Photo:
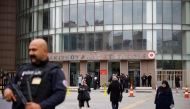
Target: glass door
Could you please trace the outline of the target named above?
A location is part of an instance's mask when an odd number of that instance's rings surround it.
[[[97,76],[99,80],[98,84],[99,82],[99,87],[100,85],[100,62],[87,62],[87,71],[90,76],[91,74],[92,79],[90,87],[92,87],[90,88],[94,87],[94,77]]]
[[[78,86],[78,79],[77,79],[79,75],[80,71],[80,62],[70,62],[70,86]]]
[[[129,83],[130,83],[134,86],[132,87],[139,87],[140,85],[140,76],[141,78],[140,73],[140,61],[129,61],[128,63],[128,67],[129,71],[128,69]]]

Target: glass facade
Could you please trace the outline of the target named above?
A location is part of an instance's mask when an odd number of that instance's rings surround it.
[[[154,50],[156,54],[156,68],[163,70],[187,70],[187,68],[182,65],[188,65],[190,58],[190,50],[186,48],[190,45],[188,42],[190,33],[190,0],[27,0],[17,0],[18,7],[17,12],[17,47],[18,53],[16,57],[17,59],[17,64],[20,65],[30,62],[27,52],[28,50],[27,46],[32,39],[39,37],[44,38],[48,44],[50,53],[65,52],[101,51],[124,51],[133,50],[137,51],[146,50]]]

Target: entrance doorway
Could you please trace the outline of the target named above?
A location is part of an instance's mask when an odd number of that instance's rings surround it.
[[[135,87],[140,87],[140,61],[129,61],[128,64],[128,70],[129,68],[128,73],[129,79],[130,77],[129,83],[133,83],[131,84]],[[139,77],[138,80],[136,80],[137,78],[136,79],[137,73]],[[139,81],[138,85],[137,82],[137,81]]]
[[[78,86],[78,79],[77,79],[79,75],[80,71],[80,62],[70,62],[70,86]]]
[[[92,81],[90,85],[91,88],[94,87],[94,78],[95,76],[98,77],[98,82],[99,80],[98,84],[99,83],[98,85],[100,86],[100,62],[87,62],[87,71],[90,76],[91,74],[92,80]]]
[[[112,75],[113,74],[117,74],[117,76],[120,76],[120,62],[108,62],[108,82],[109,80]]]

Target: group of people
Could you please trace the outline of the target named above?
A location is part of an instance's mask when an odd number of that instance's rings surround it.
[[[78,85],[80,86],[83,82],[83,80],[85,80],[87,85],[91,88],[92,86],[94,89],[95,90],[100,86],[99,83],[99,77],[96,75],[93,76],[87,73],[85,77],[81,76],[83,75],[81,74],[80,73],[78,79],[77,77],[78,81]],[[92,85],[93,82],[93,86]]]
[[[148,87],[152,87],[151,83],[152,77],[150,73],[148,74],[150,75],[146,76],[145,72],[141,78],[142,82],[142,86],[145,87],[146,87],[147,79],[148,81]]]
[[[4,99],[10,102],[11,101],[13,102],[12,109],[55,109],[56,106],[64,101],[66,93],[67,87],[67,82],[64,75],[63,71],[56,64],[49,62],[47,54],[48,52],[48,46],[45,40],[38,38],[40,39],[35,39],[30,42],[29,47],[29,54],[31,63],[24,66],[20,68],[15,77],[12,81],[12,83],[17,84],[20,90],[23,94],[27,101],[25,105],[17,101],[17,96],[14,95],[12,85],[9,84],[4,91]],[[110,100],[112,104],[112,109],[118,109],[118,102],[121,102],[122,98],[122,93],[126,86],[128,89],[128,83],[132,84],[131,80],[132,78],[127,75],[122,74],[118,76],[114,74],[109,78],[110,84],[108,87],[107,93],[110,94]],[[169,109],[174,106],[174,101],[171,89],[167,81],[163,79],[162,86],[158,87],[155,99],[156,109]],[[87,75],[84,79],[81,74],[79,79],[81,81],[79,84],[78,95],[77,99],[79,100],[79,107],[81,108],[85,106],[90,108],[89,100],[91,100],[90,95],[91,90],[90,88],[91,76]],[[152,87],[151,86],[151,80],[152,78],[150,73],[148,77],[143,73],[142,80],[142,86],[146,86],[146,80],[148,79],[148,86]],[[177,74],[175,79],[176,83],[176,91],[178,92],[180,85],[179,81],[180,81],[179,75]],[[96,84],[100,84],[98,82],[99,77],[95,76]],[[134,79],[139,79],[138,77]],[[137,84],[139,84],[137,80]]]

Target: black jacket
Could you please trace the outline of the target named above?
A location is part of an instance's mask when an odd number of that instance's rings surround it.
[[[107,93],[110,94],[110,101],[112,101],[112,102],[119,102],[120,93],[122,95],[122,87],[121,84],[118,82],[118,80],[115,81],[113,81],[110,84],[108,88]],[[111,94],[110,93],[111,93]]]
[[[47,75],[47,77],[43,78],[43,76],[40,84],[39,85],[39,89],[37,85],[35,87],[32,83],[32,80],[31,83],[31,89],[32,95],[34,99],[34,102],[38,103],[41,107],[43,109],[55,109],[55,106],[59,104],[64,101],[66,93],[67,85],[63,71],[59,68],[58,67],[54,67],[47,72],[45,72]],[[48,59],[44,61],[42,61],[37,65],[33,64],[29,64],[21,68],[17,73],[14,79],[13,78],[13,83],[17,84],[18,81],[21,80],[21,90],[27,99],[28,103],[30,101],[28,95],[28,91],[24,89],[27,87],[25,82],[20,79],[26,77],[23,75],[31,75],[31,72],[34,72],[37,68],[41,68],[37,71],[44,73],[42,72],[46,71],[46,68],[54,64],[48,62],[50,61]],[[46,97],[42,99],[44,100],[39,100],[38,97]],[[44,91],[50,91],[50,93],[45,94]],[[22,106],[18,109],[24,109],[24,106]],[[14,109],[14,105],[17,103],[13,103],[13,104],[12,108]],[[11,88],[11,86],[9,84],[7,87]],[[44,81],[45,78],[46,84],[42,81]],[[48,82],[49,84],[46,83]],[[37,96],[35,95],[38,94]],[[44,87],[45,85],[45,89]],[[40,87],[41,86],[43,87]]]
[[[164,88],[161,86],[159,87],[158,87],[156,95],[155,102],[154,102],[156,105],[156,109],[170,109],[170,105],[173,104],[174,104],[174,102],[172,92],[170,88]]]

